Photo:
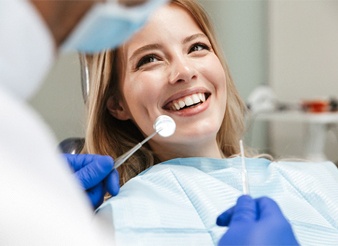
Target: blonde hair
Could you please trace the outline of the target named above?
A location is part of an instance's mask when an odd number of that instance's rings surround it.
[[[144,139],[143,135],[131,121],[120,121],[113,117],[108,111],[107,104],[109,97],[113,97],[117,102],[121,96],[119,90],[118,83],[124,67],[122,56],[122,48],[105,52],[95,55],[90,55],[86,56],[87,61],[90,74],[90,92],[87,101],[88,116],[85,146],[82,153],[91,153],[95,154],[108,155],[114,158],[124,153],[136,144]],[[172,0],[171,3],[181,7],[189,13],[203,32],[210,40],[213,50],[220,60],[223,66],[226,76],[227,103],[226,110],[221,127],[217,135],[217,140],[220,149],[226,157],[232,156],[239,153],[239,140],[242,138],[244,130],[244,116],[246,111],[246,107],[239,95],[229,72],[228,66],[223,57],[212,26],[206,13],[200,5],[193,0]],[[147,144],[145,145],[124,163],[118,170],[120,174],[121,185],[144,170],[160,161]]]

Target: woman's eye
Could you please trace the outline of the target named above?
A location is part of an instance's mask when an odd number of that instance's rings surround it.
[[[142,57],[138,62],[136,68],[139,68],[149,63],[155,62],[159,60],[155,55],[149,55]]]
[[[197,51],[206,50],[210,50],[210,47],[208,45],[200,43],[197,43],[193,45],[192,46],[189,51],[189,53]]]

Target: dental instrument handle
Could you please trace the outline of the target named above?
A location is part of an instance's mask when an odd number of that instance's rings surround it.
[[[245,162],[244,151],[243,142],[244,141],[240,140],[240,148],[241,156],[242,166],[242,170],[241,175],[242,173],[242,178],[243,194],[245,195],[249,195],[249,189],[248,178],[246,166]]]
[[[131,149],[122,155],[115,159],[115,163],[114,167],[115,169],[119,167],[121,165],[133,154],[140,148],[141,148],[144,143],[145,143],[160,131],[163,129],[160,129],[154,132],[141,142],[136,145]]]
[[[158,116],[153,125],[154,130],[156,131],[154,132],[141,142],[139,143],[131,149],[122,155],[116,158],[115,161],[114,169],[118,168],[121,165],[145,143],[158,133],[161,137],[168,137],[175,133],[176,126],[175,121],[170,117],[166,115],[162,115]]]

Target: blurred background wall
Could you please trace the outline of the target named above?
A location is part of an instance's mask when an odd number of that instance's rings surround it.
[[[269,6],[268,10],[269,18],[268,28],[269,32],[269,83],[281,101],[298,102],[305,99],[322,98],[332,97],[337,98],[338,94],[338,1],[333,0],[283,1],[274,0],[269,2]],[[273,122],[269,131],[270,145],[273,152],[280,156],[298,156],[302,154],[303,150],[306,128],[305,123],[289,122]],[[337,126],[335,123],[328,132],[325,144],[325,152],[329,159],[333,161],[338,161]]]

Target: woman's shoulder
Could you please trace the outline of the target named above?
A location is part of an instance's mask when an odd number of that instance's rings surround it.
[[[281,169],[290,169],[303,171],[306,170],[312,172],[318,173],[319,171],[332,173],[333,174],[338,174],[338,169],[336,165],[333,162],[329,161],[316,162],[307,160],[299,159],[279,159],[281,160],[276,160],[270,163],[275,167],[277,167]]]

